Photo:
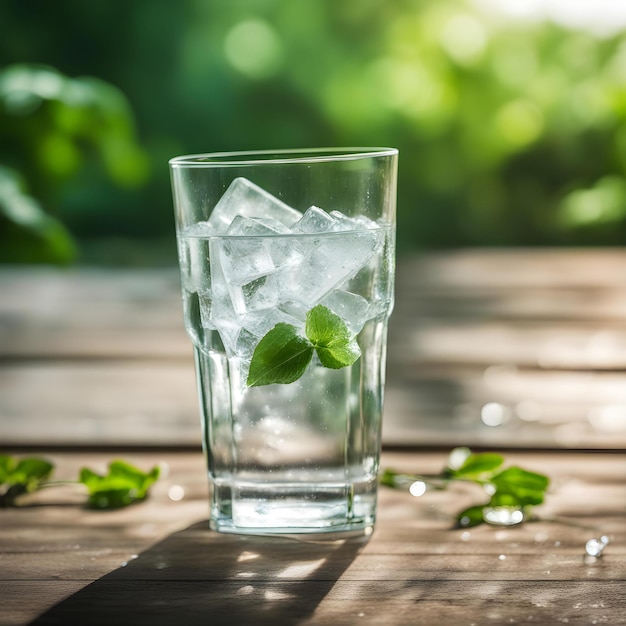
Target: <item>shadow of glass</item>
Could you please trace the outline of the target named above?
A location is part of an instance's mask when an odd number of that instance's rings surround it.
[[[31,626],[79,624],[89,626],[133,625],[168,626],[179,623],[186,626],[230,624],[294,624],[310,616],[366,543],[367,538],[314,535],[305,535],[289,537],[227,535],[210,531],[206,521],[171,535],[122,567],[110,573],[59,603],[31,622]]]

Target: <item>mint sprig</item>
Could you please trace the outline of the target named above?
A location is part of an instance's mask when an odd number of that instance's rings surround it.
[[[8,455],[0,455],[0,508],[18,507],[18,498],[42,489],[67,484],[81,484],[87,491],[87,507],[99,509],[110,509],[123,507],[146,498],[150,487],[158,479],[160,471],[158,466],[153,467],[149,472],[145,472],[124,461],[117,460],[110,463],[107,474],[100,475],[88,468],[82,468],[78,481],[49,481],[54,469],[53,463],[37,457],[19,459]]]
[[[80,469],[79,482],[86,486],[88,493],[87,505],[91,508],[102,509],[111,509],[123,507],[145,499],[152,484],[158,479],[160,472],[158,466],[153,467],[149,472],[145,472],[124,461],[117,460],[110,463],[106,474],[100,475],[88,468]]]
[[[273,327],[258,343],[253,354],[246,383],[250,387],[272,384],[289,384],[300,378],[304,373],[315,352],[324,368],[338,369],[351,365],[360,357],[360,350],[355,337],[342,318],[323,305],[317,305],[307,312],[304,336],[295,326],[285,323],[280,323]]]
[[[420,481],[431,489],[443,490],[453,481],[462,481],[476,484],[482,487],[489,497],[486,502],[468,507],[460,511],[455,517],[456,524],[460,527],[470,527],[485,523],[493,525],[511,525],[520,523],[530,518],[532,507],[543,503],[550,482],[547,476],[514,465],[503,469],[505,461],[504,456],[493,453],[473,453],[467,448],[452,450],[448,464],[439,474],[422,476],[399,473],[388,469],[383,472],[380,480],[381,484],[398,489],[407,489],[413,482]],[[460,463],[454,462],[460,455],[463,459]]]
[[[53,465],[44,459],[36,458],[26,458],[20,459],[7,455],[0,455],[0,508],[14,506],[17,498],[22,495],[38,490],[51,474],[53,470]]]
[[[314,347],[323,366],[333,369],[339,369],[353,364],[360,356],[360,349],[355,337],[350,331],[342,318],[323,305],[317,305],[307,313],[305,332]]]

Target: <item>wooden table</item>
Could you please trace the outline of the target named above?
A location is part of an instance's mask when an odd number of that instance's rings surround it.
[[[146,502],[119,511],[97,512],[83,509],[84,495],[70,486],[38,493],[18,509],[0,510],[0,624],[268,624],[626,624],[626,271],[626,254],[619,251],[493,251],[428,255],[399,262],[398,300],[390,335],[383,466],[419,474],[439,471],[453,445],[504,450],[508,462],[549,474],[553,485],[537,521],[509,528],[454,529],[452,519],[463,506],[483,500],[484,495],[464,485],[418,497],[381,487],[377,528],[367,540],[314,537],[244,537],[216,534],[207,528],[207,486],[200,441],[190,348],[182,327],[177,275],[171,270],[124,271],[7,269],[0,271],[0,452],[44,456],[55,462],[57,479],[74,478],[82,465],[101,470],[110,459],[122,457],[146,469],[157,463],[167,469]],[[604,534],[611,540],[601,559],[584,559],[585,541]]]

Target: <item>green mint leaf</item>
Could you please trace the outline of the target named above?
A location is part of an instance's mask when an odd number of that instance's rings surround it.
[[[111,509],[123,507],[142,500],[147,497],[149,489],[158,478],[160,473],[159,468],[155,466],[147,473],[123,461],[117,460],[110,463],[107,474],[101,475],[88,468],[80,469],[79,482],[85,485],[88,491],[88,499],[87,504],[90,508],[103,509]]]
[[[36,457],[20,459],[7,455],[0,455],[0,507],[14,506],[18,496],[35,491],[40,488],[42,483],[50,476],[54,468],[53,464],[43,459]]]
[[[477,454],[470,454],[461,466],[456,469],[449,469],[450,475],[456,478],[475,479],[487,478],[493,474],[494,470],[498,469],[504,462],[504,456],[493,453],[479,453]]]
[[[389,469],[385,469],[380,476],[379,479],[380,484],[388,487],[395,488],[397,487],[397,478],[399,475],[396,471]]]
[[[516,466],[512,466],[504,470],[488,481],[497,489],[492,498],[494,505],[517,506],[537,505],[543,503],[545,492],[550,484],[547,476],[526,470]]]
[[[339,369],[353,364],[360,356],[360,350],[355,338],[342,318],[323,305],[317,305],[307,313],[305,333],[315,349],[322,365],[328,368]]]
[[[467,507],[456,515],[456,525],[463,528],[484,524],[499,526],[509,526],[522,523],[532,518],[530,514],[532,507],[542,503],[550,483],[548,476],[513,466],[500,470],[505,460],[502,455],[491,453],[474,454],[467,448],[455,448],[450,455],[446,468],[436,476],[421,477],[401,474],[389,469],[383,471],[380,478],[381,485],[399,489],[406,489],[412,479],[425,481],[435,489],[444,489],[455,480],[474,483],[483,487],[490,486],[491,495],[487,503]]]
[[[485,522],[483,514],[484,505],[473,506],[463,510],[457,515],[456,520],[457,526],[464,528],[477,526]]]
[[[250,387],[272,384],[289,384],[302,376],[313,355],[313,347],[307,339],[299,334],[297,328],[289,324],[279,323],[262,338],[256,347],[251,362],[246,384]]]

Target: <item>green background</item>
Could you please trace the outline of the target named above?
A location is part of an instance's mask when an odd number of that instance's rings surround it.
[[[176,262],[168,158],[198,152],[320,146],[389,145],[400,149],[398,236],[400,252],[464,246],[621,245],[626,234],[626,37],[620,33],[602,37],[546,21],[512,20],[462,0],[85,0],[2,0],[0,14],[0,262],[75,262],[117,265],[162,265]]]

